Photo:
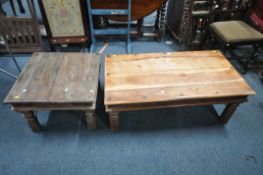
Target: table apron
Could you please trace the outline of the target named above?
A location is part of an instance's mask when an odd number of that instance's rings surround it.
[[[47,103],[45,104],[30,103],[26,104],[10,104],[13,106],[13,110],[18,111],[25,111],[46,110],[95,110],[96,103],[62,103],[64,104],[56,103]]]
[[[237,97],[228,97],[220,98],[200,99],[188,99],[175,101],[159,102],[155,102],[139,104],[132,104],[112,105],[106,105],[106,111],[109,112],[113,111],[118,112],[124,111],[139,110],[156,109],[167,108],[171,108],[189,106],[201,106],[217,104],[221,104],[238,103],[242,103],[247,101],[247,96],[239,96]]]

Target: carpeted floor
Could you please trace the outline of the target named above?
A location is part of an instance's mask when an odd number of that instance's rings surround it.
[[[32,133],[21,115],[11,110],[11,106],[0,103],[0,175],[31,175],[61,174],[66,175],[70,174],[115,175],[169,175],[173,174],[186,175],[224,175],[228,174],[235,175],[263,175],[263,86],[255,72],[251,71],[243,76],[256,92],[257,95],[249,98],[249,102],[242,104],[227,125],[223,125],[218,122],[215,112],[211,106],[191,107],[157,110],[125,112],[120,114],[121,131],[114,133],[108,129],[107,116],[102,110],[101,105],[97,122],[97,130],[89,132],[81,121],[82,114],[77,111],[38,111],[38,118],[44,127],[41,133]],[[169,45],[164,41],[171,40],[168,35],[161,43],[153,41],[132,41],[133,52],[137,53],[174,51],[179,49],[176,44]],[[0,73],[0,101],[2,102],[14,82],[12,78]],[[105,50],[104,54],[112,54],[125,53],[125,42],[110,42],[110,46]],[[18,73],[11,59],[6,55],[0,55],[0,66],[14,73]],[[24,67],[30,56],[21,54],[16,56],[20,66]],[[78,46],[62,49],[62,51],[79,51]],[[101,56],[102,66],[100,79],[103,89],[103,56]],[[222,111],[222,106],[215,106],[218,112]],[[98,43],[97,50],[101,48],[104,43]]]
[[[39,111],[38,117],[45,130],[39,133],[32,133],[25,121],[18,113],[12,111],[9,105],[2,105],[0,112],[0,175],[6,175],[21,174],[25,175],[34,174],[94,174],[98,175],[119,174],[134,175],[143,174],[147,175],[154,174],[198,174],[202,175],[219,174],[251,174],[263,175],[263,114],[263,85],[253,71],[243,76],[258,94],[253,97],[249,98],[249,102],[241,105],[229,123],[225,126],[219,123],[211,106],[178,108],[172,109],[126,112],[120,114],[121,132],[114,133],[109,130],[107,124],[107,117],[101,110],[97,120],[98,126],[97,131],[88,131],[80,119],[82,114],[76,111],[67,112],[63,111]],[[134,52],[140,53],[149,52],[161,52],[177,50],[176,44],[168,45],[164,42],[160,43],[156,42],[134,41],[132,44]],[[14,79],[0,73],[0,100],[2,101],[14,82]],[[109,47],[105,50],[105,54],[125,53],[125,42],[112,42]],[[5,55],[0,56],[0,65],[17,74],[15,67],[10,58]],[[18,63],[23,67],[31,55],[17,55]],[[72,47],[61,51],[79,50]],[[219,113],[223,106],[215,106]],[[103,70],[100,77],[103,83]],[[97,45],[98,51],[102,44],[101,43]]]

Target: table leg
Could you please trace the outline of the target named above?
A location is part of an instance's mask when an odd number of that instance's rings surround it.
[[[232,103],[228,104],[219,118],[220,121],[225,124],[227,123],[235,111],[236,109],[239,105],[239,103]]]
[[[87,124],[87,126],[89,130],[92,130],[96,129],[96,122],[95,113],[96,112],[92,111],[88,110],[90,111],[85,111],[85,120]]]
[[[41,130],[41,126],[36,116],[35,116],[33,111],[18,111],[18,112],[22,113],[25,119],[26,119],[29,126],[33,132],[37,132]]]
[[[109,112],[109,115],[110,127],[112,131],[118,131],[119,129],[119,116],[117,112]]]

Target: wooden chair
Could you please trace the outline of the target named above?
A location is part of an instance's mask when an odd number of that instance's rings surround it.
[[[15,10],[13,11],[14,15],[10,16],[0,15],[0,33],[5,40],[8,44],[12,52],[20,53],[31,52],[42,51],[43,49],[42,39],[41,39],[36,13],[34,6],[34,1],[32,0],[29,0],[25,1],[19,1],[20,3],[25,2],[27,2],[31,17],[20,16],[16,16]],[[0,52],[7,52],[6,48],[4,46],[0,46]]]
[[[243,68],[242,73],[246,73],[248,69],[255,61],[258,55],[261,50],[263,43],[263,34],[258,31],[248,24],[246,22],[238,20],[233,20],[229,21],[224,21],[214,22],[209,25],[208,35],[212,35],[215,40],[220,44],[221,48],[223,51],[225,53],[230,50],[237,47],[237,46],[250,45],[253,47],[253,53],[248,56],[242,57],[238,56],[237,61],[242,64],[241,65]],[[201,49],[208,37],[209,36],[205,37],[201,44]],[[248,10],[248,15],[251,11],[252,10]],[[251,6],[252,8],[255,6]]]

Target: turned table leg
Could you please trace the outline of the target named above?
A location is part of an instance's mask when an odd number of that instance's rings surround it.
[[[229,104],[228,104],[219,118],[219,119],[222,123],[226,124],[229,120],[239,105],[239,103],[231,103]]]
[[[109,112],[109,115],[110,127],[112,131],[118,131],[119,129],[119,116],[117,112]]]
[[[22,113],[25,119],[26,119],[29,126],[33,132],[37,132],[41,130],[41,125],[40,125],[38,120],[36,116],[35,116],[33,111],[17,111],[21,113]]]
[[[87,126],[89,130],[93,130],[96,129],[96,123],[95,112],[93,111],[85,111],[85,120],[87,124]]]

